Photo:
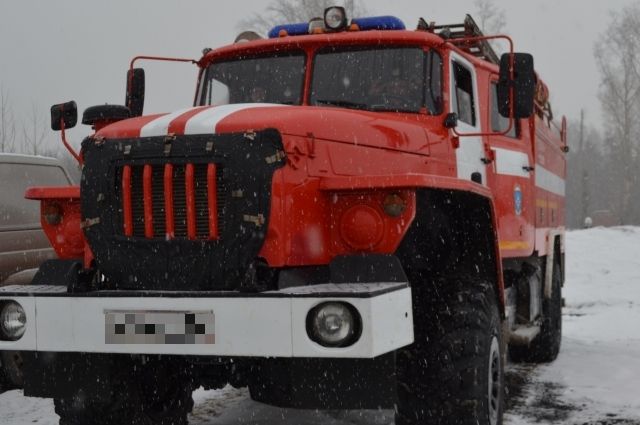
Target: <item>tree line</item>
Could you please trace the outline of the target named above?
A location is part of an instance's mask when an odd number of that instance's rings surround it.
[[[583,114],[581,119],[573,120],[569,128],[569,143],[572,150],[568,157],[567,200],[567,219],[570,227],[583,227],[586,219],[590,218],[594,224],[640,225],[640,199],[638,185],[640,176],[640,1],[618,10],[611,12],[606,31],[602,32],[594,48],[594,58],[600,74],[599,96],[604,124],[600,130],[589,124],[590,119]]]
[[[80,175],[77,163],[66,151],[62,152],[62,148],[58,145],[48,144],[50,133],[48,116],[33,102],[21,120],[14,110],[10,91],[0,84],[0,153],[15,153],[46,156],[59,158],[76,182],[79,182]]]
[[[0,152],[7,153],[22,153],[34,155],[41,155],[52,151],[46,145],[48,125],[47,117],[40,109],[37,104],[32,103],[28,111],[21,117],[16,114],[12,103],[11,94],[9,89],[0,84]]]

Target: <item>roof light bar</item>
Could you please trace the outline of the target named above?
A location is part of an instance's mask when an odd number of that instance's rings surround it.
[[[381,16],[377,17],[356,18],[351,20],[351,25],[355,24],[360,31],[377,30],[405,30],[406,28],[402,20],[393,16]],[[272,38],[277,38],[283,35],[293,36],[306,35],[317,32],[313,31],[321,28],[314,18],[310,23],[302,23],[279,25],[270,30],[267,37]],[[345,26],[337,26],[335,29],[328,26],[327,17],[325,15],[324,25],[331,31],[336,31],[345,30],[347,26],[346,14],[342,23]],[[339,12],[332,18],[330,23],[337,25],[339,20]],[[341,9],[339,8],[330,8],[326,11],[328,15],[330,10],[334,13],[333,9]]]
[[[286,34],[290,36],[305,35],[309,33],[309,23],[298,23],[296,24],[291,24],[279,25],[270,30],[268,34],[268,38],[276,38],[280,37],[281,31],[286,31]]]
[[[351,23],[357,25],[361,31],[374,30],[404,30],[406,29],[405,25],[402,20],[396,17],[390,16],[381,16],[379,17],[356,18],[352,19]]]

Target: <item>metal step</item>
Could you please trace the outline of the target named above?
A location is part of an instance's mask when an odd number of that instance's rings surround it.
[[[522,325],[516,327],[512,329],[509,335],[509,345],[516,345],[520,346],[525,345],[529,345],[533,340],[540,332],[540,326],[530,326]]]

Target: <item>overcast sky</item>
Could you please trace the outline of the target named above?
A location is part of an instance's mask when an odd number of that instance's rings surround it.
[[[218,47],[231,42],[239,31],[237,23],[253,11],[262,10],[268,2],[255,0],[235,0],[231,1],[203,0],[166,1],[162,0],[57,0],[0,0],[0,85],[9,91],[17,115],[26,116],[34,103],[45,117],[51,104],[73,99],[77,101],[80,111],[89,106],[102,103],[123,103],[125,73],[130,59],[137,54],[162,55],[199,58],[203,47]],[[586,109],[587,118],[598,127],[601,121],[598,99],[598,73],[593,61],[593,45],[599,34],[605,31],[609,21],[609,10],[624,7],[630,0],[609,0],[605,2],[590,0],[495,0],[496,5],[505,10],[507,21],[506,32],[513,36],[517,50],[532,53],[535,58],[537,71],[549,85],[555,115],[565,114],[570,118],[577,118],[581,107]],[[145,65],[148,80],[146,112],[162,112],[189,105],[193,98],[196,70],[190,65],[164,64],[160,67]],[[422,0],[367,0],[366,5],[375,15],[392,14],[403,19],[409,28],[414,28],[420,16],[443,23],[461,22],[466,13],[474,13],[473,0],[426,1]],[[90,128],[82,126],[72,134],[77,145]]]

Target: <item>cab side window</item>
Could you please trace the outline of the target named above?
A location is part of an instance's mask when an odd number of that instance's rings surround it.
[[[443,60],[439,53],[435,51],[429,51],[426,56],[426,80],[425,84],[427,89],[426,104],[428,112],[433,115],[438,115],[442,113],[443,106],[442,97],[442,76]]]
[[[491,128],[493,132],[503,133],[509,126],[509,119],[502,116],[499,112],[498,107],[497,83],[492,81],[490,90],[491,104]],[[513,138],[520,138],[520,125],[519,120],[514,120],[514,124],[506,136]]]
[[[473,80],[471,71],[455,61],[452,64],[454,80],[454,91],[453,96],[454,108],[454,112],[457,113],[459,120],[472,126],[476,127],[476,120],[475,103],[473,87]]]

